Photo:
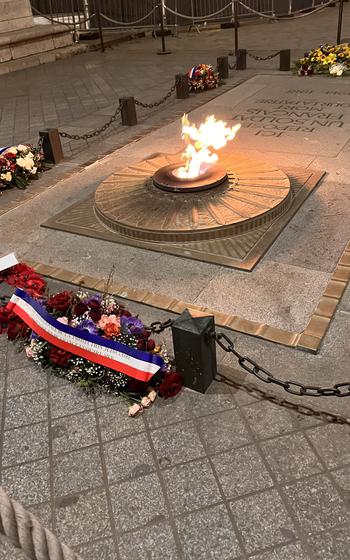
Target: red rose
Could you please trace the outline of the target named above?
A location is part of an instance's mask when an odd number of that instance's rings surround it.
[[[101,304],[97,301],[92,299],[89,303],[90,312],[89,314],[91,319],[96,323],[101,319],[102,314],[101,309]]]
[[[158,392],[160,396],[166,399],[172,397],[176,396],[182,388],[183,382],[182,375],[178,372],[170,372],[165,375],[164,379],[158,388]]]
[[[21,286],[18,287],[24,287],[23,283],[26,277],[33,273],[35,273],[34,270],[23,263],[20,263],[8,269],[6,277],[6,282],[10,285],[17,285],[18,282],[21,282]]]
[[[148,339],[147,344],[147,350],[151,352],[154,350],[156,345],[154,340],[152,339]]]
[[[29,327],[17,316],[13,315],[9,320],[7,331],[8,339],[12,341],[20,338],[23,339],[27,337],[29,331]]]
[[[146,341],[142,338],[140,338],[137,342],[137,349],[140,350],[146,350]]]
[[[64,291],[50,297],[47,301],[47,307],[50,309],[61,312],[66,312],[70,306],[71,304],[72,297],[72,293],[67,291]]]
[[[50,361],[54,363],[54,364],[62,367],[66,367],[68,363],[72,356],[72,354],[62,349],[52,346],[49,352],[49,357]]]
[[[24,286],[25,289],[28,294],[33,297],[36,298],[40,297],[44,292],[46,287],[46,282],[43,278],[38,275],[34,273],[28,277]]]
[[[122,310],[121,308],[120,315],[123,316],[127,317],[127,318],[132,316],[130,312],[123,308]]]
[[[136,379],[134,378],[129,378],[128,380],[128,384],[127,389],[132,393],[136,393],[140,395],[142,395],[146,393],[148,386],[148,382],[144,382]]]
[[[88,306],[82,302],[80,300],[74,307],[74,315],[78,317],[82,316],[88,309]]]

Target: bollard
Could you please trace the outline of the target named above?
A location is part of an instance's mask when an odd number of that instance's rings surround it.
[[[135,101],[134,97],[123,97],[119,99],[121,111],[121,119],[122,125],[129,126],[133,126],[137,124],[137,117],[136,110]]]
[[[244,49],[238,49],[236,53],[236,70],[245,70],[247,66],[246,65],[247,51]]]
[[[229,78],[229,65],[228,56],[224,56],[222,57],[218,57],[217,60],[217,67],[220,79],[225,79]]]
[[[289,49],[285,50],[281,50],[280,53],[280,71],[288,71],[290,70],[291,56],[291,50]]]
[[[187,74],[178,74],[175,76],[176,92],[176,98],[179,99],[185,99],[189,97],[189,78]]]
[[[64,158],[61,142],[58,129],[51,128],[53,129],[46,129],[39,132],[39,137],[42,138],[42,148],[44,156],[46,162],[56,164],[63,160]]]
[[[182,373],[185,386],[193,390],[204,393],[212,382],[217,372],[216,351],[215,339],[212,335],[215,331],[215,324],[213,316],[199,313],[194,311],[190,311],[186,309],[179,318],[174,321],[172,328],[172,332],[176,366],[178,371]]]

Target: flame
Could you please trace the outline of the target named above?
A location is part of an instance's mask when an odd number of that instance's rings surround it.
[[[186,141],[187,145],[186,149],[181,156],[186,162],[184,166],[177,169],[173,172],[177,177],[185,179],[190,179],[198,177],[207,171],[208,166],[218,161],[218,155],[210,150],[218,150],[225,146],[227,142],[233,139],[240,128],[242,124],[236,124],[231,128],[226,126],[226,123],[221,120],[217,121],[214,115],[208,116],[204,123],[200,124],[199,128],[190,123],[185,113],[182,118],[182,138]]]

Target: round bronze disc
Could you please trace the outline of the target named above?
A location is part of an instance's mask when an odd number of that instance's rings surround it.
[[[222,165],[216,164],[211,165],[201,176],[195,179],[185,179],[175,176],[173,172],[180,167],[178,163],[162,167],[156,171],[153,177],[153,182],[155,186],[163,190],[171,192],[192,192],[206,190],[213,188],[224,182],[227,178],[227,171]]]
[[[247,232],[264,224],[268,224],[288,209],[293,198],[289,180],[285,173],[270,163],[235,154],[225,157],[220,157],[220,162],[227,172],[227,180],[215,188],[198,192],[167,192],[154,186],[153,177],[160,168],[169,165],[181,165],[180,156],[160,155],[131,166],[110,176],[101,183],[95,193],[95,212],[100,221],[108,228],[122,235],[154,242],[175,242],[222,238]]]

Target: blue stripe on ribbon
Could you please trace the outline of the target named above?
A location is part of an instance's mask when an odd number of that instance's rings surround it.
[[[65,333],[84,340],[113,350],[122,353],[139,360],[157,365],[161,368],[164,364],[164,360],[159,355],[148,352],[135,349],[119,342],[107,339],[98,335],[92,334],[85,330],[81,330],[62,323],[58,321],[48,313],[44,307],[37,301],[29,296],[24,290],[17,288],[14,294],[27,303],[49,324],[59,330]]]
[[[7,150],[10,146],[6,147],[0,148],[0,154],[1,154]]]

